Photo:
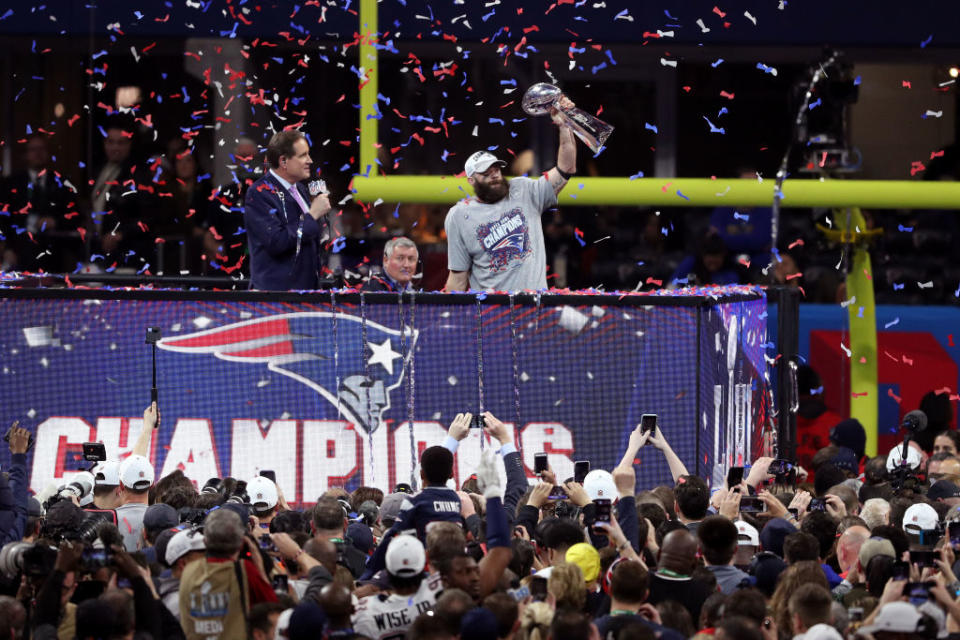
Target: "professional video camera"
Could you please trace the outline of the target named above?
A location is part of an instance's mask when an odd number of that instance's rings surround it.
[[[908,464],[909,455],[909,441],[927,428],[928,420],[926,414],[920,410],[914,410],[904,416],[901,426],[904,436],[902,445],[897,445],[891,455],[898,455],[893,452],[899,451],[899,460],[892,468],[888,458],[888,479],[895,491],[906,490],[917,490],[922,483],[916,470]]]
[[[75,497],[81,505],[90,502],[95,484],[95,477],[88,471],[81,471],[75,475],[71,482],[64,484],[57,488],[55,493],[46,500],[43,504],[44,510],[49,510],[52,505],[63,500],[70,500]]]
[[[11,580],[16,578],[21,572],[28,577],[43,577],[53,572],[57,554],[57,548],[45,544],[19,541],[6,544],[0,551],[0,573]]]

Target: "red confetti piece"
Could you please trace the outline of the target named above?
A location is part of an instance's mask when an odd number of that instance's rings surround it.
[[[734,100],[735,94],[733,93],[729,93],[725,91],[721,91],[719,96],[726,98],[730,100]]]
[[[717,14],[719,17],[724,18],[726,17],[726,13],[722,11],[719,7],[715,6],[713,9],[713,13]]]
[[[911,82],[909,81],[902,81],[902,87],[904,88],[908,88],[908,89],[912,88]]]

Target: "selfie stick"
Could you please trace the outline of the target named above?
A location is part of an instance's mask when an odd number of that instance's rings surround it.
[[[145,342],[152,345],[152,376],[151,403],[158,403],[157,370],[156,360],[157,348],[157,343],[161,336],[161,331],[159,327],[148,327]],[[158,405],[157,412],[157,417],[156,428],[159,428],[160,418]]]

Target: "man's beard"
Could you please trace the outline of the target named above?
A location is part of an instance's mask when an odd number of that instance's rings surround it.
[[[475,182],[474,189],[476,196],[483,202],[489,204],[493,204],[498,202],[507,196],[509,192],[509,185],[507,180],[503,179],[498,184],[486,184],[479,181]]]

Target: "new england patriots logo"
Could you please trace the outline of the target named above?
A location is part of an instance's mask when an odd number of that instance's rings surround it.
[[[380,425],[383,413],[390,408],[390,392],[401,384],[405,366],[414,348],[419,331],[405,327],[404,333],[367,320],[365,325],[360,317],[347,314],[326,312],[304,312],[269,316],[231,324],[182,336],[164,338],[157,344],[162,349],[184,353],[209,353],[220,359],[234,362],[266,364],[269,370],[291,378],[311,388],[329,402],[348,420],[368,433],[373,433]]]
[[[523,260],[532,251],[528,239],[528,224],[520,208],[516,208],[504,214],[498,219],[492,222],[478,226],[476,230],[478,240],[490,258],[490,267],[494,272],[507,268],[512,260]]]

